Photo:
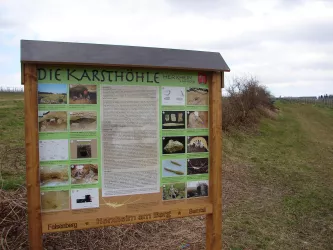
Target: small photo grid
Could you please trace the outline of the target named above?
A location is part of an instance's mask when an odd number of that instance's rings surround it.
[[[208,128],[208,111],[187,111],[187,128],[196,129],[203,129]]]
[[[68,166],[66,165],[55,165],[51,166],[40,166],[40,186],[43,187],[53,187],[64,186],[69,185],[69,173]]]
[[[167,136],[162,138],[163,143],[162,152],[164,154],[184,154],[185,152],[185,143],[186,137],[184,136]]]
[[[209,104],[209,96],[208,89],[204,88],[188,88],[187,93],[187,105],[203,105],[205,106]]]
[[[186,170],[187,166],[186,159],[174,159],[170,160],[162,160],[162,177],[173,177],[186,176]]]
[[[204,180],[200,181],[193,181],[187,182],[187,198],[191,198],[206,197],[208,196],[209,186],[209,181],[207,180]]]
[[[82,159],[97,158],[97,139],[78,139],[76,140],[71,140],[70,143],[71,159]]]
[[[97,86],[95,85],[72,84],[71,84],[69,86],[69,104],[97,104]]]
[[[76,184],[97,184],[98,182],[98,165],[96,164],[73,164],[70,166],[71,172],[71,184],[75,185]]]
[[[187,142],[187,153],[195,153],[208,152],[209,148],[208,143],[208,136],[189,136]]]
[[[185,129],[185,111],[162,111],[162,129]]]
[[[38,104],[67,104],[67,84],[55,84],[49,83],[51,84],[45,84],[39,83],[38,86]]]
[[[161,92],[162,90],[162,105],[165,106],[184,106],[185,104],[185,87],[162,87]]]
[[[205,174],[208,174],[209,170],[208,158],[195,158],[193,159],[187,159],[187,175]]]
[[[38,111],[38,116],[39,132],[65,132],[68,130],[67,127],[67,112],[65,111]]]
[[[97,112],[95,111],[76,111],[74,112],[70,112],[70,131],[72,132],[91,131],[96,131],[97,127]]]
[[[163,184],[163,200],[178,200],[185,199],[186,197],[186,184],[184,183],[174,183],[170,184]]]
[[[68,210],[70,209],[69,198],[70,200],[69,194],[69,190],[62,190],[60,191],[42,191],[41,194],[41,208],[42,212],[46,212],[61,211]]]

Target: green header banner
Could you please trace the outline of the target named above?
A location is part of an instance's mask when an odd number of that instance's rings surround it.
[[[123,84],[136,85],[155,85],[178,86],[185,86],[189,87],[193,86],[198,87],[198,85],[203,88],[208,88],[207,83],[207,73],[193,72],[146,70],[138,69],[122,69],[118,68],[110,69],[75,68],[69,67],[70,68],[51,67],[49,68],[38,68],[38,82],[43,83],[73,83],[92,84],[90,83],[99,84],[118,84],[125,85]]]

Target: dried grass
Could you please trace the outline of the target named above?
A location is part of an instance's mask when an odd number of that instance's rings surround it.
[[[124,249],[128,250],[135,249],[158,249],[162,250],[177,249],[187,249],[198,250],[205,249],[204,245],[205,241],[205,221],[204,216],[171,219],[173,220],[137,224],[84,230],[80,230],[57,233],[43,234],[43,241],[44,249],[53,250],[63,250],[78,249],[82,250],[99,249]],[[0,249],[6,250],[21,249],[28,249],[27,211],[26,188],[22,187],[14,191],[5,191],[0,189]]]

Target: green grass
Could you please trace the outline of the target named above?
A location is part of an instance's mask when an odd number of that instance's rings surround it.
[[[224,138],[224,156],[227,161],[240,166],[247,166],[246,177],[242,180],[247,186],[242,191],[248,195],[237,194],[239,198],[230,210],[225,211],[224,218],[224,236],[227,241],[228,247],[243,249],[333,249],[333,109],[308,105],[277,103],[280,110],[277,120],[265,119],[261,122],[257,132],[250,135],[238,132]]]
[[[8,93],[0,92],[0,188],[5,189],[14,189],[25,183],[25,171],[24,138],[24,112],[23,93]]]

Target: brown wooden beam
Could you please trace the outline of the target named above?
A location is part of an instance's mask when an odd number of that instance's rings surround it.
[[[25,135],[26,157],[26,178],[27,192],[28,214],[28,228],[30,249],[37,250],[42,250],[42,234],[41,211],[39,165],[39,150],[38,127],[38,113],[37,90],[37,70],[36,65],[30,64],[24,64],[24,101],[25,123]]]
[[[209,126],[210,130],[209,137],[209,159],[210,163],[209,174],[209,198],[213,206],[213,213],[206,216],[206,250],[220,250],[222,247],[222,103],[221,84],[223,87],[223,79],[224,77],[223,72],[213,72],[212,79],[210,82],[209,95]]]

